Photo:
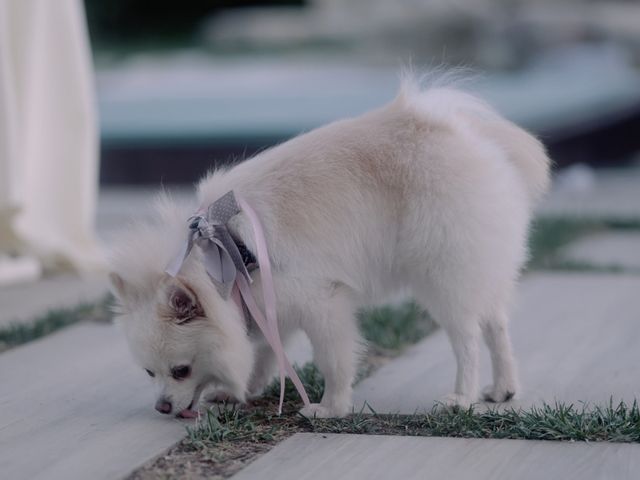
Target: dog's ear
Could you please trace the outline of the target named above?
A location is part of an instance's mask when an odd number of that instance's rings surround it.
[[[109,277],[110,281],[113,288],[113,292],[118,299],[122,302],[126,301],[133,294],[132,290],[129,285],[121,276],[114,272],[110,272]]]
[[[204,316],[204,311],[201,306],[196,294],[193,290],[186,282],[177,279],[169,286],[168,293],[168,304],[172,313],[171,318],[179,324],[185,323],[196,318]]]

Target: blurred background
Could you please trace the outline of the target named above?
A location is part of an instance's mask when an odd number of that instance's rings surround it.
[[[213,164],[228,162],[337,118],[356,115],[393,98],[401,69],[411,65],[419,74],[458,68],[467,79],[461,85],[479,93],[512,119],[537,133],[547,144],[558,168],[575,163],[610,165],[632,161],[640,146],[640,3],[633,0],[401,0],[286,0],[274,1],[240,0],[192,0],[175,9],[169,0],[85,0],[96,71],[102,145],[101,182],[105,185],[127,184],[190,183]]]
[[[3,90],[0,76],[0,114],[4,103],[17,103],[13,117],[32,116],[36,125],[25,129],[30,135],[15,135],[15,146],[35,145],[37,151],[0,152],[0,168],[9,157],[14,171],[39,172],[38,181],[2,181],[13,176],[0,173],[0,285],[24,283],[41,277],[35,295],[26,288],[0,290],[4,318],[32,317],[46,306],[97,299],[106,289],[104,254],[120,228],[149,211],[152,195],[162,185],[178,196],[189,194],[192,185],[208,169],[242,160],[255,152],[336,119],[357,115],[394,98],[403,69],[435,77],[454,70],[457,84],[484,97],[503,114],[538,135],[548,147],[556,169],[554,190],[540,210],[544,213],[640,217],[640,2],[633,0],[373,0],[193,0],[176,5],[168,0],[62,0],[55,5],[43,0],[1,0],[0,5],[0,34],[13,33],[14,46],[0,53],[18,88]],[[24,64],[43,67],[21,77],[20,56],[34,58]],[[96,273],[91,281],[59,276],[60,272]],[[46,223],[50,246],[37,234]],[[21,301],[17,291],[27,291],[29,301]],[[2,193],[13,190],[4,206]]]
[[[184,437],[184,426],[155,416],[147,375],[131,362],[123,337],[111,324],[113,313],[105,260],[118,232],[148,217],[155,193],[162,187],[181,199],[193,194],[193,183],[210,168],[243,160],[255,152],[336,119],[358,115],[396,96],[401,70],[409,68],[428,77],[455,71],[458,85],[485,98],[505,116],[537,134],[547,146],[555,165],[553,188],[540,205],[530,235],[530,257],[520,289],[525,300],[512,325],[520,361],[530,369],[525,383],[552,404],[557,394],[570,405],[596,399],[637,398],[640,255],[640,0],[371,0],[0,0],[0,406],[0,468],[7,478],[121,478],[146,459],[167,457],[162,452]],[[413,343],[434,332],[434,323],[416,305],[399,298],[392,306],[360,313],[360,325],[372,351],[365,376]],[[312,356],[303,336],[289,345],[292,362],[302,365]],[[427,389],[408,397],[424,401],[440,391],[428,382],[405,380],[404,373],[397,376],[408,386]],[[411,356],[413,365],[427,365],[422,356]],[[397,392],[389,382],[378,391]],[[404,362],[402,372],[420,371]]]

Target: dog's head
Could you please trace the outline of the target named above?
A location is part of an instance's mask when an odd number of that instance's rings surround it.
[[[174,278],[163,272],[172,256],[179,250],[179,241],[185,236],[165,230],[175,225],[163,223],[155,226],[146,226],[128,232],[118,248],[114,251],[110,278],[119,307],[118,323],[124,332],[134,358],[158,386],[159,391],[155,407],[159,412],[167,414],[173,413],[184,417],[193,416],[201,393],[207,387],[213,385],[240,400],[244,400],[253,365],[253,352],[242,313],[232,300],[225,300],[218,293],[201,264],[201,255],[195,249],[185,263],[179,276]],[[177,227],[182,229],[184,222],[180,221]],[[171,241],[172,235],[177,241]]]

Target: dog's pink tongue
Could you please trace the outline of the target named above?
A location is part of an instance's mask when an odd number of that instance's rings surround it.
[[[178,413],[178,417],[185,418],[197,418],[198,416],[198,412],[190,409],[185,409]]]

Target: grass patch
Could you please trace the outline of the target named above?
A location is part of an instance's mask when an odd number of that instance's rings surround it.
[[[234,406],[223,407],[220,412],[209,411],[190,431],[186,443],[196,448],[214,446],[221,442],[240,440],[269,441],[299,432],[365,434],[374,435],[398,435],[419,436],[574,441],[602,441],[640,443],[640,410],[636,401],[631,406],[623,402],[616,404],[612,401],[607,405],[590,406],[559,403],[526,409],[492,409],[477,412],[473,407],[465,410],[439,410],[435,407],[427,414],[401,415],[378,414],[372,411],[358,412],[341,419],[324,419],[306,418],[299,414],[278,416],[267,414],[268,409],[245,409]]]
[[[405,348],[418,342],[436,329],[437,325],[431,318],[427,312],[423,310],[414,302],[409,301],[401,304],[363,310],[358,315],[360,330],[366,343],[366,352],[361,362],[356,378],[356,382],[370,375],[381,363],[400,354]],[[308,363],[302,367],[294,366],[297,373],[312,403],[316,403],[321,400],[324,389],[324,379],[314,364]],[[274,380],[267,388],[262,398],[264,402],[277,402],[279,398],[280,387],[279,380]],[[285,402],[299,402],[299,395],[291,381],[287,381],[285,385]]]
[[[552,405],[545,404],[525,410],[515,409],[492,409],[476,413],[473,407],[460,411],[440,411],[434,410],[426,415],[387,415],[359,413],[344,419],[312,420],[307,418],[312,431],[322,433],[346,433],[475,438],[514,439],[567,441],[600,441],[640,443],[640,411],[636,402],[629,406],[623,402],[590,408],[584,405],[578,406],[559,403]]]
[[[324,391],[324,379],[315,365],[311,363],[306,363],[303,367],[293,366],[300,379],[311,402],[315,403],[319,402]],[[267,403],[274,402],[276,406],[279,401],[280,389],[279,378],[270,384],[265,391],[261,399]],[[299,401],[299,395],[292,382],[287,379],[285,386],[285,390],[284,401],[293,404]]]
[[[16,346],[18,346],[45,336],[68,326],[79,322],[88,320],[95,321],[110,321],[112,316],[111,311],[112,297],[109,295],[99,302],[91,304],[87,303],[71,308],[54,309],[37,318],[33,321],[29,323],[23,323],[15,322],[4,328],[0,329],[0,352]]]
[[[429,334],[435,329],[436,325],[425,311],[414,302],[407,302],[397,306],[386,306],[374,309],[363,310],[359,315],[360,328],[365,340],[379,348],[390,350],[399,350],[407,345],[415,343]]]
[[[619,267],[608,267],[596,266],[588,263],[567,261],[559,257],[560,250],[571,243],[586,236],[602,232],[640,230],[640,219],[597,219],[566,217],[538,217],[533,222],[529,239],[530,259],[526,269],[537,270],[596,271],[607,272],[620,272],[625,270]]]
[[[128,480],[142,480],[160,478],[227,478],[287,437],[299,432],[473,438],[516,439],[562,441],[600,441],[640,443],[640,411],[636,402],[630,405],[611,402],[607,405],[590,407],[559,403],[523,410],[511,409],[475,410],[439,411],[435,409],[425,414],[403,415],[385,415],[372,412],[358,412],[341,419],[310,419],[294,413],[280,416],[269,414],[274,408],[247,408],[230,405],[222,407],[219,411],[209,410],[188,432],[188,437],[162,457],[133,473]]]

